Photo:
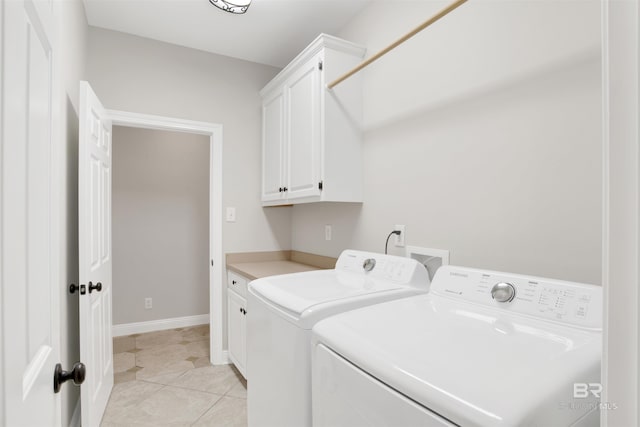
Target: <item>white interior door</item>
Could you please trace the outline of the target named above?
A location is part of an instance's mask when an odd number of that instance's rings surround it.
[[[88,83],[83,81],[80,85],[80,105],[79,118],[80,122],[79,153],[79,242],[80,316],[80,346],[81,360],[86,364],[87,374],[81,392],[82,426],[90,427],[99,425],[113,386],[112,315],[112,255],[111,238],[112,124],[103,107]]]
[[[60,356],[59,309],[59,295],[61,288],[58,264],[59,241],[57,222],[60,218],[57,198],[56,139],[55,116],[56,85],[53,74],[53,37],[55,33],[51,2],[2,1],[0,9],[2,95],[0,129],[2,135],[0,149],[0,232],[1,236],[0,265],[1,288],[0,294],[2,346],[0,350],[0,426],[60,426],[60,398],[53,391],[53,373]]]

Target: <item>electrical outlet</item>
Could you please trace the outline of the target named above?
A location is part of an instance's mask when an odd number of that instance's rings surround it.
[[[404,247],[405,245],[405,225],[395,225],[394,227],[394,231],[400,231],[400,235],[395,235],[395,246],[398,247]]]
[[[328,241],[332,240],[332,226],[330,225],[325,225],[325,240]]]
[[[145,298],[144,302],[145,306],[145,309],[152,309],[152,298],[148,297],[150,298]]]

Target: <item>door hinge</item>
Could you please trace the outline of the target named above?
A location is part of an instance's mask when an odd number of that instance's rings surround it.
[[[215,260],[211,259],[211,266],[214,266],[214,261]]]
[[[321,59],[318,63],[318,68],[321,72],[323,69],[323,62]]]
[[[321,192],[323,189],[323,181],[321,181],[318,183],[318,187]]]

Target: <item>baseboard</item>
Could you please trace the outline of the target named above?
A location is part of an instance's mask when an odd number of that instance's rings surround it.
[[[81,425],[81,415],[80,398],[78,398],[69,425],[69,427],[80,427]]]
[[[115,337],[149,332],[170,329],[200,325],[209,323],[209,314],[200,315],[166,319],[125,324],[113,325],[112,328],[112,335]]]

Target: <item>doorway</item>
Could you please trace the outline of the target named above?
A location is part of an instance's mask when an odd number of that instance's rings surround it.
[[[198,356],[198,364],[209,363],[209,250],[209,137],[200,134],[118,126],[112,126],[112,241],[113,248],[112,329],[114,337],[202,325],[206,323],[207,340],[198,342],[199,348],[181,356],[186,359]],[[143,353],[135,353],[136,365],[131,367],[131,358],[118,357],[114,347],[114,366],[115,384],[132,374],[151,376],[161,367],[155,358],[141,357]],[[163,360],[163,371],[171,368],[166,364],[174,364],[174,370],[190,364],[188,360],[179,361],[179,355],[174,355],[175,361]]]
[[[208,138],[208,200],[208,255],[201,254],[208,267],[208,299],[210,334],[210,360],[212,364],[227,364],[227,358],[222,349],[223,325],[222,282],[223,284],[222,233],[222,126],[218,124],[207,123],[117,111],[110,110],[108,114],[114,125],[132,132],[139,130],[179,132],[189,134],[194,137],[198,135]],[[188,326],[202,322],[200,318],[187,316],[181,319],[184,324],[178,324],[175,317],[165,325],[160,320],[149,322],[137,322],[138,328],[144,328],[146,323],[147,330],[160,329]],[[131,331],[116,331],[118,335],[128,335]],[[114,163],[114,183],[118,166]],[[145,304],[144,296],[141,301],[135,302]],[[153,308],[153,299],[150,304]],[[138,332],[146,332],[142,329]]]

